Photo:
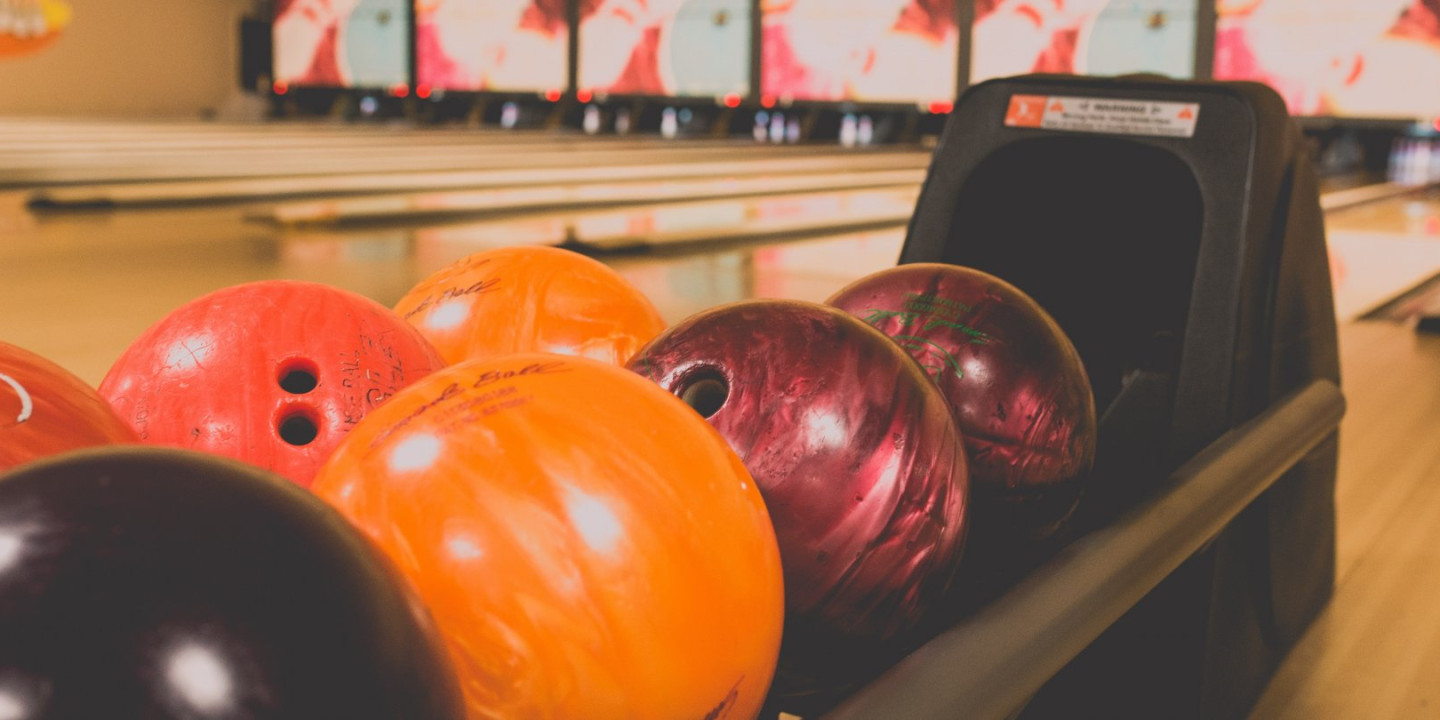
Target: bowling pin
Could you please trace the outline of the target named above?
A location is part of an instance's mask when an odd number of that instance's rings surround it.
[[[589,105],[585,108],[583,122],[583,130],[588,135],[595,135],[600,131],[602,119],[599,108],[593,105]]]
[[[1440,143],[1433,139],[1426,140],[1429,159],[1426,175],[1426,183],[1433,183],[1440,179]]]
[[[1426,140],[1429,151],[1429,160],[1426,170],[1426,183],[1433,183],[1440,180],[1440,143],[1433,139]]]
[[[1426,177],[1429,163],[1429,145],[1427,141],[1417,139],[1414,143],[1414,153],[1411,165],[1411,178],[1412,184],[1417,186],[1422,185],[1427,181]]]
[[[768,137],[768,125],[770,118],[769,113],[762,110],[756,114],[752,134],[754,138],[757,142],[765,142]]]
[[[1401,140],[1399,154],[1396,165],[1397,175],[1396,182],[1403,185],[1413,185],[1413,169],[1415,152],[1414,148],[1415,142],[1409,139]]]
[[[777,112],[771,116],[769,130],[769,138],[772,143],[780,143],[784,142],[786,129],[786,121],[783,113]]]
[[[1416,139],[1410,141],[1404,166],[1405,170],[1405,185],[1418,186],[1423,182],[1421,171],[1422,164],[1428,161],[1424,150],[1422,141]]]
[[[615,130],[617,134],[626,135],[630,133],[632,120],[629,109],[622,108],[616,111],[615,122]]]
[[[857,143],[858,128],[857,125],[857,117],[853,114],[846,114],[842,119],[839,134],[839,141],[842,146],[847,148],[854,147]]]
[[[1397,139],[1393,141],[1387,164],[1387,178],[1389,182],[1398,183],[1400,174],[1399,169],[1403,140]]]
[[[678,119],[676,110],[672,107],[666,107],[662,113],[661,130],[662,137],[669,139],[674,139],[678,134]]]
[[[500,123],[503,128],[508,129],[512,129],[517,125],[519,117],[519,110],[518,105],[514,102],[506,102],[502,108]]]
[[[859,120],[857,131],[857,141],[860,146],[870,146],[874,141],[874,121],[869,115],[862,115]]]

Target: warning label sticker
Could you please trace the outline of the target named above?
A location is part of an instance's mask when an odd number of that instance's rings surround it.
[[[1199,103],[1159,102],[1142,100],[1033,95],[1017,95],[1011,97],[1005,120],[1005,126],[1083,132],[1176,137],[1193,137],[1200,109]]]

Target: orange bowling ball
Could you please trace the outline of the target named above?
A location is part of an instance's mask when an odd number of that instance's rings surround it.
[[[540,353],[456,364],[416,382],[362,420],[323,468],[312,488],[382,546],[423,597],[450,645],[472,718],[753,718],[759,713],[776,665],[783,620],[783,582],[777,544],[763,500],[745,468],[717,433],[684,403],[640,376],[594,361]]]
[[[441,269],[411,289],[394,309],[422,332],[448,363],[519,353],[538,352],[587,357],[616,365],[624,364],[638,349],[665,329],[664,321],[650,300],[610,267],[577,253],[552,247],[511,247],[473,254]]]
[[[139,442],[136,434],[101,397],[96,390],[60,366],[40,356],[8,343],[0,342],[0,472],[37,459],[85,447]]]

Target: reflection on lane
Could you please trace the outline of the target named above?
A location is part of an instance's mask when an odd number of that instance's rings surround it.
[[[511,187],[504,183],[486,182],[486,189],[389,195],[334,200],[282,203],[254,215],[253,219],[291,226],[337,225],[367,223],[414,223],[488,214],[560,209],[609,204],[634,205],[661,202],[886,187],[916,187],[924,180],[925,171],[919,162],[909,168],[889,169],[890,160],[881,160],[880,170],[866,170],[869,161],[860,164],[835,158],[828,168],[813,164],[792,166],[819,171],[784,176],[785,165],[749,168],[732,163],[703,165],[644,166],[644,173],[550,173],[548,179],[562,183]],[[517,174],[516,179],[522,181],[531,174]],[[743,170],[756,170],[757,175],[745,175]]]
[[[91,382],[98,382],[115,358],[146,327],[180,304],[222,287],[260,279],[285,278],[320,282],[355,291],[391,306],[419,280],[456,259],[478,251],[509,245],[601,244],[640,237],[650,244],[676,243],[663,251],[601,256],[650,296],[669,322],[715,305],[759,296],[822,300],[849,281],[896,263],[904,233],[903,225],[835,231],[832,237],[807,239],[781,233],[767,241],[760,229],[828,222],[847,206],[857,214],[885,211],[907,216],[914,201],[901,198],[910,189],[762,197],[511,218],[428,227],[311,231],[244,222],[241,209],[189,208],[37,219],[0,205],[0,249],[0,302],[10,309],[0,314],[0,337],[47,355]],[[1340,317],[1350,317],[1440,268],[1440,196],[1437,192],[1418,204],[1400,199],[1328,216]],[[715,238],[741,240],[730,244],[689,244]]]
[[[1440,191],[1432,191],[1423,195],[1398,198],[1328,214],[1326,222],[1337,314],[1341,321],[1353,320],[1440,272]]]
[[[904,227],[887,230],[854,233],[811,240],[676,257],[634,256],[606,260],[654,302],[668,322],[673,323],[717,305],[754,298],[785,298],[821,302],[849,282],[880,269],[895,265],[904,236]]]
[[[716,304],[759,296],[822,300],[847,282],[895,263],[917,192],[912,189],[809,194],[678,204],[365,233],[294,231],[276,238],[274,276],[316,280],[348,287],[391,306],[418,280],[466,255],[500,247],[519,245],[565,245],[578,248],[622,248],[635,245],[666,246],[667,252],[600,256],[649,296],[670,323]],[[820,237],[776,243],[763,238],[793,237],[807,227],[821,227]]]

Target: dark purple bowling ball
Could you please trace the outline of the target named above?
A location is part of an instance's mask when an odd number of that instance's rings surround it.
[[[1076,508],[1094,460],[1097,428],[1093,393],[1078,352],[1051,317],[1029,296],[1001,279],[971,268],[940,264],[909,264],[872,274],[845,287],[827,301],[883,331],[918,360],[951,403],[967,447],[972,482],[973,550],[984,555],[1038,543],[1056,534]]]
[[[963,446],[943,397],[914,362],[882,334],[841,311],[818,304],[789,301],[750,301],[716,308],[691,317],[659,336],[633,358],[628,366],[683,399],[708,419],[743,460],[764,496],[777,535],[785,577],[786,627],[773,697],[788,698],[781,707],[801,709],[806,699],[829,693],[866,674],[870,665],[917,626],[946,590],[957,566],[966,530],[968,479]]]
[[[82,451],[27,465],[0,477],[0,716],[17,720],[46,718],[267,719],[333,718],[457,720],[465,716],[453,672],[424,610],[379,555],[337,513],[303,489],[260,469],[187,451],[136,447]]]

